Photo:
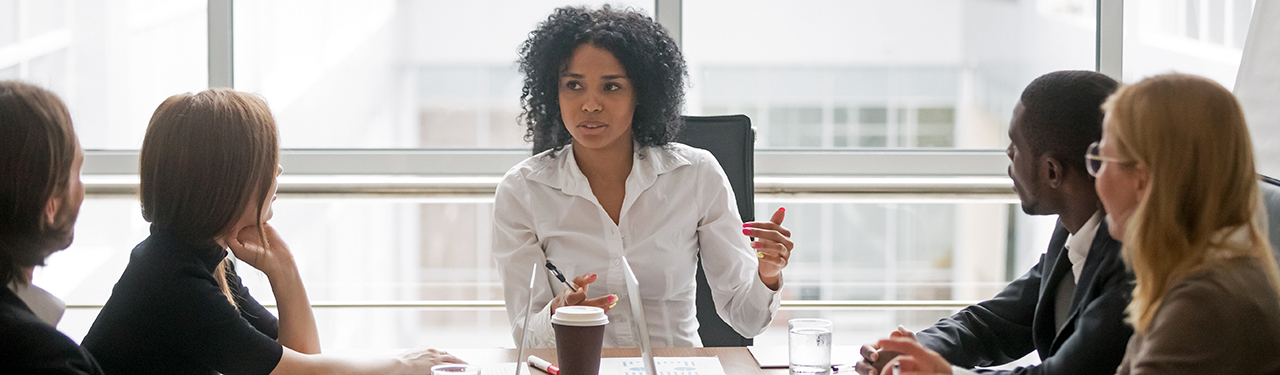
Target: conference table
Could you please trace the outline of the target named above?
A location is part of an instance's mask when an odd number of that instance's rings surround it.
[[[787,368],[760,368],[755,359],[746,347],[718,347],[714,348],[654,348],[655,357],[718,357],[726,375],[781,375],[790,373]],[[516,348],[461,348],[445,350],[467,362],[490,368],[492,364],[516,362]],[[639,348],[604,348],[602,357],[637,357],[641,355]],[[525,356],[533,355],[556,362],[556,349],[525,349]],[[848,351],[857,349],[846,347],[835,347],[833,351]],[[531,375],[545,375],[542,371],[532,370]],[[770,350],[782,350],[785,356],[786,347],[770,348]],[[844,373],[854,374],[855,372],[850,369]]]

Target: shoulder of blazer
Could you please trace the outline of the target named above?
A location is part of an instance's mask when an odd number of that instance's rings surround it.
[[[1135,278],[1124,262],[1122,254],[1122,243],[1111,237],[1108,228],[1108,224],[1104,221],[1100,225],[1090,250],[1089,258],[1100,257],[1093,278],[1095,283],[1106,285],[1116,277],[1120,277],[1122,281],[1126,286]]]
[[[1056,261],[1058,254],[1063,250],[1070,235],[1069,233],[1060,220],[1056,222],[1056,223],[1046,251],[1047,261],[1050,262]],[[1051,270],[1051,268],[1044,271],[1047,271]]]

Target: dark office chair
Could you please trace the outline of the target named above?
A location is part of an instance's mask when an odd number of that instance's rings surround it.
[[[730,115],[728,116],[684,116],[685,126],[677,141],[690,146],[707,150],[713,154],[726,174],[734,193],[742,220],[746,222],[754,220],[754,167],[753,162],[755,134],[748,117],[744,115]],[[742,337],[718,316],[706,278],[700,256],[697,271],[697,295],[696,300],[697,316],[700,326],[698,331],[704,347],[748,346],[752,345],[753,339]]]
[[[1280,260],[1280,180],[1260,174],[1259,195],[1263,199],[1269,223],[1269,239],[1278,260]]]

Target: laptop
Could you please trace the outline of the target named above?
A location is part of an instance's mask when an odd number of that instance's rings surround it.
[[[625,257],[622,257],[622,264],[626,278],[626,286],[631,307],[632,314],[633,326],[639,337],[642,354],[641,360],[644,365],[646,375],[656,375],[656,365],[654,360],[652,347],[640,295],[638,280]]]
[[[524,328],[517,347],[516,365],[514,374],[522,374],[522,369],[526,369],[526,363],[523,353],[527,340],[527,335],[529,332],[529,320],[532,313],[534,289],[539,269],[539,264],[535,262],[532,269],[529,286],[529,296],[526,305],[526,313],[523,326]]]

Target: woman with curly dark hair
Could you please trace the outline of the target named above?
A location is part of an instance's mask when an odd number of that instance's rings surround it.
[[[655,347],[687,347],[700,345],[695,314],[695,268],[701,255],[718,313],[739,333],[750,338],[764,331],[778,308],[781,273],[793,248],[788,230],[781,226],[784,211],[778,210],[771,221],[742,224],[728,180],[711,153],[672,142],[680,130],[685,64],[677,46],[660,25],[641,13],[604,7],[598,10],[575,7],[559,8],[532,33],[521,49],[520,67],[525,76],[522,98],[524,119],[535,155],[512,168],[498,187],[495,203],[493,253],[504,281],[505,297],[514,338],[522,340],[528,296],[533,292],[534,312],[529,320],[527,345],[538,347],[555,346],[549,318],[561,306],[578,305],[604,307],[612,324],[606,325],[605,347],[637,346],[636,334],[631,331],[631,306],[626,297],[623,264],[626,260],[639,279],[646,320]],[[534,290],[528,290],[530,265],[549,263],[574,276],[573,287],[565,287],[542,271]]]

